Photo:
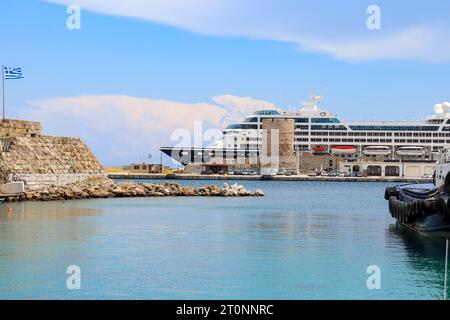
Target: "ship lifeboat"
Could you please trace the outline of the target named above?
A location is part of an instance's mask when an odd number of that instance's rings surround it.
[[[322,153],[326,152],[326,148],[322,146],[315,146],[317,147],[313,147],[312,150],[315,153]]]
[[[335,154],[353,154],[357,151],[355,146],[347,146],[343,145],[341,146],[332,146],[331,148],[331,152]]]
[[[399,147],[396,151],[397,155],[401,155],[420,156],[425,154],[425,149],[424,147],[414,146],[410,146],[406,147]]]
[[[390,147],[388,146],[367,146],[369,147],[365,147],[363,151],[363,154],[368,155],[390,155],[392,152]]]

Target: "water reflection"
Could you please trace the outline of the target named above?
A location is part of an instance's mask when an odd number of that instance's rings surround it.
[[[426,238],[392,224],[385,201],[382,197],[385,184],[277,183],[245,182],[249,189],[263,188],[267,197],[242,199],[196,198],[135,198],[56,202],[33,202],[0,205],[0,298],[138,298],[166,299],[229,298],[255,299],[330,298],[338,299],[385,298],[442,298],[444,242]],[[84,275],[83,289],[75,296],[65,288],[66,269],[69,264],[80,265]],[[383,290],[373,292],[366,289],[366,267],[371,264],[379,264],[383,271]]]
[[[393,251],[402,251],[405,255],[404,261],[396,261],[397,264],[409,266],[406,270],[410,286],[416,288],[415,295],[424,294],[426,289],[430,298],[437,299],[442,299],[443,295],[444,280],[445,248],[445,238],[424,236],[398,223],[389,226],[387,230],[386,243],[388,247]]]
[[[50,241],[70,241],[77,240],[84,241],[88,236],[96,232],[97,226],[81,218],[96,216],[100,214],[102,210],[79,207],[74,203],[42,202],[38,203],[34,202],[24,202],[5,205],[0,206],[0,240],[3,244],[0,248],[0,254],[4,253],[10,248],[24,248],[16,244],[37,246]]]
[[[46,298],[47,290],[54,290],[64,284],[65,270],[69,264],[78,264],[95,249],[93,242],[101,227],[91,219],[83,219],[87,217],[91,218],[101,214],[101,210],[84,208],[75,202],[23,202],[21,203],[8,203],[0,206],[0,298],[11,298],[12,294],[21,293],[23,297]],[[31,296],[27,296],[30,292],[35,292]]]
[[[444,261],[445,255],[445,239],[421,235],[414,231],[398,223],[390,225],[387,231],[387,245],[395,246],[400,242],[406,250],[407,254],[411,259],[413,261],[419,258],[428,260],[441,262]]]
[[[18,203],[9,203],[0,205],[0,222],[5,221],[12,221],[43,220],[65,219],[71,217],[78,217],[98,215],[101,211],[101,210],[79,207],[75,206],[75,202],[22,202]]]

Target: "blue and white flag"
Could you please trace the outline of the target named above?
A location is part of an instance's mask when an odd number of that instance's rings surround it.
[[[20,68],[4,67],[4,74],[5,80],[12,80],[23,79],[24,77],[23,78],[22,68]]]

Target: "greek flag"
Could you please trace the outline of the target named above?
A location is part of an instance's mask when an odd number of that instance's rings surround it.
[[[7,80],[12,80],[23,79],[24,77],[23,78],[22,68],[20,68],[4,67],[4,79]]]

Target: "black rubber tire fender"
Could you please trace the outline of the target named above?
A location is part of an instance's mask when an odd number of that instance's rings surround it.
[[[405,222],[408,223],[413,220],[414,220],[415,213],[416,209],[416,203],[418,202],[411,202],[409,203],[408,204],[408,208],[407,213],[405,217]]]
[[[385,189],[385,193],[384,196],[385,200],[389,200],[391,196],[397,197],[398,193],[398,191],[396,187],[388,187]]]
[[[401,201],[399,202],[401,210],[400,213],[400,221],[406,224],[407,218],[411,209],[411,203]]]
[[[444,190],[448,192],[450,192],[450,172],[448,172],[445,178],[444,183]]]
[[[420,211],[419,216],[424,217],[432,213],[434,208],[433,205],[433,203],[429,200],[422,200],[420,203]]]
[[[436,200],[436,210],[439,215],[444,218],[448,217],[449,214],[448,205],[449,204],[448,197],[441,197]]]
[[[390,198],[389,196],[389,212],[390,212],[392,217],[397,218],[398,212],[397,199],[395,197],[391,196]]]
[[[445,218],[446,220],[450,219],[450,198],[448,197],[442,197],[444,203],[445,213]]]
[[[411,222],[415,221],[417,217],[421,215],[421,200],[420,200],[413,202],[413,208],[412,213],[409,217],[409,219],[408,223]]]
[[[388,209],[391,215],[392,217],[393,215],[393,210],[391,198],[389,198],[388,203]]]

